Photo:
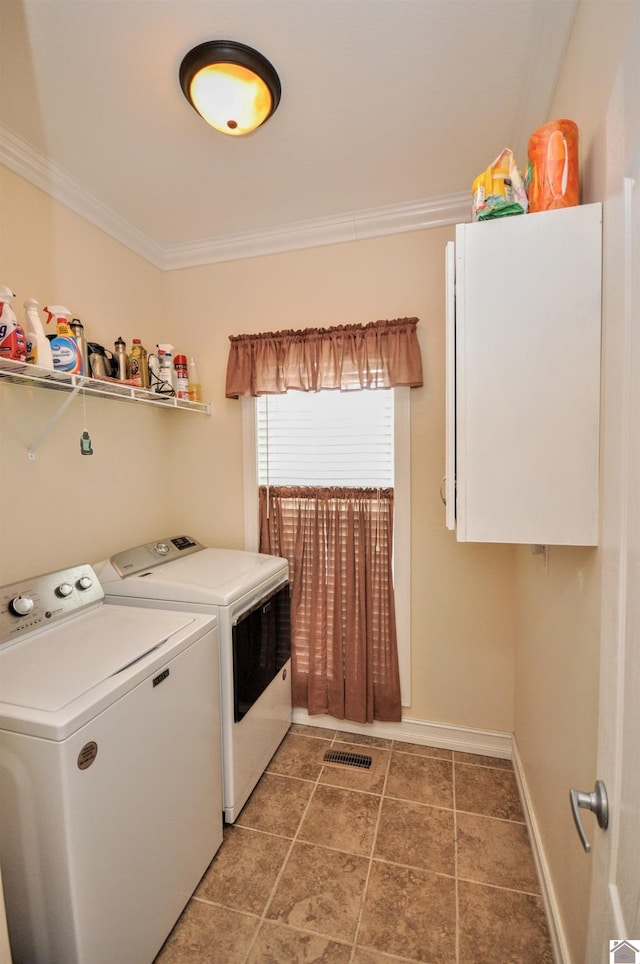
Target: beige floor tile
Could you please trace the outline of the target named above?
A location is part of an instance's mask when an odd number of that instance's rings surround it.
[[[510,771],[455,763],[455,805],[457,810],[481,814],[497,818],[523,822],[524,818],[514,774]]]
[[[291,838],[295,835],[304,811],[313,792],[314,786],[312,782],[265,772],[235,822],[235,826],[249,827]]]
[[[389,964],[405,962],[455,964],[455,943],[456,885],[460,899],[459,964],[488,964],[492,962],[552,964],[552,953],[524,818],[510,761],[322,728],[293,725],[234,825],[226,828],[224,842],[157,960],[163,964],[305,964],[316,961],[331,964]],[[325,763],[322,758],[328,748],[372,756],[371,770]]]
[[[393,745],[393,740],[374,736],[367,734],[355,734],[344,731],[338,731],[336,734],[336,740],[341,743],[344,742],[356,745],[372,746],[391,750]]]
[[[454,815],[453,810],[439,809],[407,801],[383,799],[374,857],[384,860],[445,874],[455,875]]]
[[[456,952],[456,933],[455,883],[454,879],[411,868],[400,867],[374,860],[366,894],[361,924],[357,939],[357,945],[418,961],[442,964],[454,964]]]
[[[381,800],[379,796],[326,785],[318,785],[315,789],[314,794],[301,826],[298,839],[350,853],[370,856],[372,849]]]
[[[403,962],[410,961],[410,958],[401,957],[371,950],[371,949],[356,946],[351,964],[393,964],[393,962]]]
[[[275,893],[267,909],[266,918],[321,934],[336,940],[353,941],[368,869],[369,862],[366,858],[340,853],[309,844],[296,843],[286,863]]]
[[[283,838],[261,833],[233,825],[225,829],[223,843],[194,894],[198,897],[234,909],[261,915],[290,848],[290,841]]]
[[[345,743],[333,744],[332,749],[348,753],[365,754],[371,757],[372,765],[370,769],[340,765],[324,765],[320,779],[320,783],[378,794],[383,793],[391,752],[371,745],[365,748],[361,745]],[[324,749],[317,757],[322,760]]]
[[[295,724],[295,723],[290,726],[288,733],[320,738],[325,739],[333,740],[337,734],[335,729],[303,724]]]
[[[297,930],[281,924],[265,921],[262,925],[256,941],[247,960],[247,964],[284,964],[290,962],[297,964],[311,964],[311,962],[323,962],[323,964],[349,964],[351,957],[351,945],[332,941],[325,937]]]
[[[259,919],[192,899],[155,960],[157,964],[211,964],[216,961],[228,964],[241,964],[244,960],[259,925]]]
[[[553,955],[546,924],[541,898],[501,889],[463,881],[459,881],[459,964],[493,964],[497,961],[513,964],[553,964]]]
[[[415,755],[431,757],[439,759],[452,761],[453,757],[453,752],[446,749],[400,741],[394,741],[394,749],[399,752],[410,753]]]
[[[390,764],[386,790],[386,795],[438,807],[453,808],[453,771],[451,762],[442,760],[399,752],[394,749]]]
[[[268,765],[266,772],[315,781],[319,776],[322,768],[321,757],[324,751],[331,746],[331,741],[288,733]]]
[[[458,873],[459,877],[478,882],[493,884],[497,886],[538,894],[540,890],[526,827],[522,824],[468,813],[457,813],[457,837]]]
[[[495,768],[512,770],[513,766],[511,760],[500,758],[463,752],[455,751],[454,760],[457,763],[464,763],[481,766],[487,766]]]

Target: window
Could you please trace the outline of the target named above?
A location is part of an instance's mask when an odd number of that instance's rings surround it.
[[[258,485],[323,485],[393,487],[395,492],[394,537],[394,556],[393,560],[399,664],[403,706],[410,704],[410,521],[409,388],[385,390],[340,392],[294,392],[243,399],[245,546],[255,551],[258,547]]]
[[[346,393],[327,391],[312,393],[289,392],[284,394],[256,398],[258,485],[306,485],[394,487],[394,390],[364,391]]]

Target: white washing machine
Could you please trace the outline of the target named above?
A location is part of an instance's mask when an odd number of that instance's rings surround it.
[[[224,805],[226,823],[233,823],[290,726],[291,720],[290,641],[290,604],[287,560],[275,556],[238,550],[205,547],[190,537],[183,535],[159,540],[121,552],[95,566],[109,602],[138,606],[173,607],[217,616],[220,636],[220,648]]]
[[[222,841],[222,794],[218,681],[218,631],[214,617],[187,612],[129,609],[108,604],[92,567],[84,565],[0,587],[0,859],[13,961],[20,964],[151,964]]]

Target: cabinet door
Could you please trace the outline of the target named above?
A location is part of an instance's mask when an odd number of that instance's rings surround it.
[[[580,545],[597,545],[601,294],[601,205],[595,204],[456,227],[455,337],[456,343],[456,507],[458,540],[466,541]]]

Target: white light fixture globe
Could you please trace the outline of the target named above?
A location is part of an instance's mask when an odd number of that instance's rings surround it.
[[[276,70],[263,55],[249,47],[236,42],[223,40],[206,42],[191,50],[183,59],[179,74],[181,87],[187,99],[198,113],[214,128],[224,133],[235,136],[247,134],[263,124],[276,110],[280,100],[281,86]]]

